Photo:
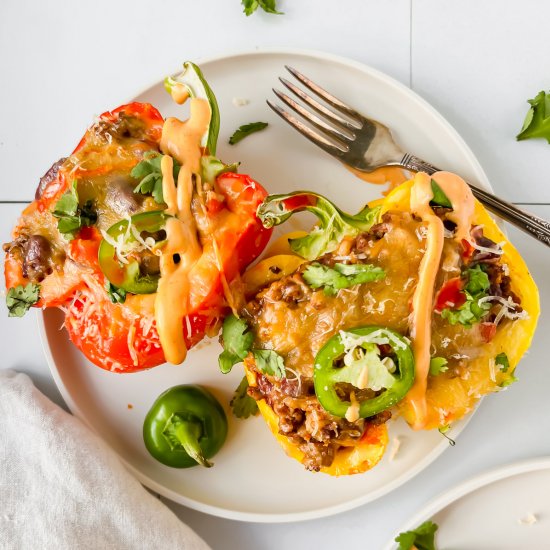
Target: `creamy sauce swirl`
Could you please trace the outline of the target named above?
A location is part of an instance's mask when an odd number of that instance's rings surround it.
[[[190,117],[186,122],[170,117],[164,123],[160,148],[165,153],[161,165],[164,199],[167,205],[166,213],[173,217],[167,220],[165,228],[167,240],[160,259],[160,278],[155,299],[155,315],[160,341],[167,361],[174,364],[179,364],[186,358],[187,350],[184,334],[184,319],[189,312],[189,297],[190,291],[189,274],[203,253],[197,234],[197,229],[191,208],[191,202],[195,186],[200,180],[201,139],[208,127],[210,119],[210,108],[206,100],[194,98],[191,101]],[[176,187],[173,175],[173,157],[181,164]]]
[[[413,298],[413,310],[409,319],[409,328],[415,360],[416,379],[413,386],[406,397],[414,411],[414,429],[421,429],[426,425],[427,415],[426,389],[430,363],[431,329],[434,294],[434,288],[443,250],[444,238],[444,226],[440,218],[435,215],[429,203],[433,197],[430,179],[434,179],[449,199],[453,207],[453,211],[447,214],[447,218],[457,224],[454,239],[458,241],[468,237],[474,210],[474,200],[470,188],[461,178],[448,172],[437,172],[431,177],[424,173],[416,174],[411,191],[410,203],[411,211],[425,222],[427,227],[426,242],[426,249],[420,265],[418,283]]]

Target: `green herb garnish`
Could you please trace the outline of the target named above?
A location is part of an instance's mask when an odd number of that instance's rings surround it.
[[[231,314],[225,318],[222,329],[222,341],[224,349],[218,358],[219,367],[221,372],[225,374],[231,371],[232,367],[236,364],[241,362],[245,359],[249,352],[253,354],[258,370],[266,374],[279,378],[283,378],[286,376],[283,358],[275,350],[252,349],[254,337],[246,321]]]
[[[234,395],[230,402],[233,413],[236,417],[245,419],[253,415],[257,415],[259,411],[256,401],[248,395],[247,391],[249,386],[246,376],[244,376],[234,393]]]
[[[220,369],[222,373],[229,373],[234,365],[244,360],[250,350],[255,336],[249,331],[249,327],[245,320],[238,318],[232,314],[225,318],[222,329],[222,339],[224,350],[219,356],[218,360]]]
[[[470,327],[481,320],[491,308],[491,304],[487,302],[479,303],[480,299],[486,296],[490,286],[490,282],[487,274],[479,264],[473,268],[467,269],[463,274],[469,279],[463,291],[466,296],[466,302],[456,309],[443,309],[441,313],[442,318],[446,319],[452,326],[458,323],[465,326]]]
[[[256,366],[260,371],[264,373],[279,379],[286,377],[286,374],[283,357],[273,350],[263,349],[259,350],[253,350],[252,352],[255,360]]]
[[[240,126],[233,134],[229,139],[229,144],[234,145],[239,142],[246,137],[256,132],[260,131],[264,129],[269,125],[265,122],[255,122]]]
[[[40,288],[39,284],[29,283],[26,286],[19,285],[8,290],[6,297],[6,305],[8,309],[8,317],[23,317],[30,307],[39,301]]]
[[[93,225],[97,220],[97,214],[93,208],[93,200],[87,200],[81,208],[79,205],[79,198],[77,190],[77,181],[73,180],[69,189],[57,202],[52,213],[58,220],[58,230],[67,239],[72,240],[80,228]]]
[[[436,550],[435,541],[435,534],[438,528],[437,524],[431,521],[426,521],[414,530],[401,533],[395,538],[395,542],[399,543],[398,550],[410,550],[415,547],[418,550]]]
[[[259,8],[268,13],[273,14],[284,14],[276,10],[276,0],[241,0],[241,3],[244,9],[244,13],[249,16],[253,13]]]
[[[506,353],[502,352],[495,357],[495,364],[499,367],[501,372],[506,373],[510,367],[508,358]]]
[[[550,144],[550,95],[541,90],[534,99],[528,100],[528,102],[531,106],[525,118],[522,129],[516,137],[518,141],[522,140],[540,138],[546,139]]]
[[[132,178],[140,180],[139,184],[134,189],[134,193],[151,194],[154,200],[159,204],[164,204],[164,200],[162,186],[162,179],[161,163],[164,155],[155,151],[148,151],[143,155],[143,159],[135,165],[130,174]],[[177,161],[173,160],[173,171],[174,181],[177,181],[178,176],[181,166]]]
[[[376,281],[385,277],[385,272],[382,268],[369,264],[346,264],[336,263],[333,268],[317,263],[313,263],[307,267],[303,274],[303,278],[309,286],[315,289],[323,287],[326,295],[332,296],[337,294],[338,290],[350,287],[359,284]]]
[[[448,371],[448,362],[446,358],[440,357],[434,357],[430,359],[429,373],[433,376],[437,376],[442,373]]]

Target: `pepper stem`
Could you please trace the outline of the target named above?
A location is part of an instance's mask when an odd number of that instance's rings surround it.
[[[187,454],[202,466],[209,468],[214,465],[206,459],[199,444],[199,439],[203,433],[202,425],[199,421],[187,419],[177,414],[173,414],[172,419],[173,430],[172,434],[182,446]]]

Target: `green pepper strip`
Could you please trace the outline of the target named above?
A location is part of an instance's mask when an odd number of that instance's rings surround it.
[[[187,468],[199,464],[209,468],[213,464],[207,460],[216,454],[224,443],[227,435],[227,418],[222,407],[210,392],[198,385],[180,385],[169,389],[159,396],[146,416],[143,427],[143,437],[146,448],[154,458],[165,465],[177,468]]]
[[[206,99],[210,105],[211,117],[207,131],[203,137],[201,142],[201,146],[206,148],[210,155],[215,155],[220,125],[220,119],[219,110],[216,98],[212,90],[203,75],[199,67],[191,62],[185,61],[183,72],[173,77],[167,77],[164,82],[165,89],[170,93],[176,84],[180,84],[184,86],[188,92],[191,98],[197,98]]]
[[[346,332],[362,336],[380,330],[390,334],[403,345],[396,345],[392,338],[388,338],[391,347],[397,358],[398,377],[393,385],[374,398],[364,400],[359,402],[359,417],[364,418],[373,416],[393,406],[402,400],[414,382],[415,374],[415,367],[414,356],[408,342],[399,334],[386,328],[377,326],[366,326],[345,331]],[[335,334],[321,349],[315,358],[314,379],[315,392],[323,408],[332,414],[339,417],[345,417],[347,410],[351,405],[351,401],[343,401],[338,395],[336,388],[337,380],[340,369],[334,363],[343,355],[345,350],[340,334]]]
[[[104,239],[100,243],[98,256],[99,264],[102,271],[111,284],[133,294],[148,294],[156,292],[160,275],[141,275],[140,266],[137,260],[131,260],[126,264],[120,262],[116,255],[114,246]],[[164,227],[167,216],[163,211],[154,211],[137,214],[131,217],[130,222],[140,233],[145,231],[151,233],[157,232]],[[128,228],[128,220],[124,219],[116,223],[108,229],[107,234],[116,240],[120,235],[125,234]],[[131,243],[137,241],[131,233],[125,242]]]

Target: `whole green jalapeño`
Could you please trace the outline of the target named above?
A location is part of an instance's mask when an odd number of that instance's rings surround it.
[[[160,275],[159,258],[154,251],[160,246],[165,235],[164,230],[165,223],[168,216],[162,211],[152,211],[138,214],[126,219],[121,220],[110,227],[100,244],[98,258],[101,270],[112,285],[134,294],[148,294],[156,292]]]
[[[373,416],[393,406],[404,398],[406,394],[413,384],[415,377],[415,365],[413,353],[407,340],[400,334],[384,327],[376,326],[365,326],[344,331],[351,336],[362,337],[372,335],[374,341],[379,334],[391,348],[395,371],[393,375],[385,374],[391,381],[391,385],[376,392],[374,397],[363,399],[357,399],[359,406],[359,418],[367,418]],[[342,337],[342,332],[333,336],[319,351],[315,359],[314,370],[314,386],[317,397],[325,410],[338,417],[345,417],[348,410],[352,405],[351,401],[347,401],[341,397],[342,393],[338,391],[338,385],[342,383],[354,385],[357,379],[358,369],[353,370],[353,366],[340,366],[346,350]],[[362,346],[377,349],[375,344],[357,344],[358,349],[362,352]],[[381,364],[375,353],[375,360]],[[367,368],[359,364],[360,369]]]
[[[206,467],[213,466],[208,460],[218,452],[225,442],[228,428],[227,419],[223,408],[210,392],[198,385],[178,385],[167,390],[159,396],[146,416],[143,427],[143,436],[145,445],[150,454],[161,463],[174,468],[189,468],[199,464]]]

